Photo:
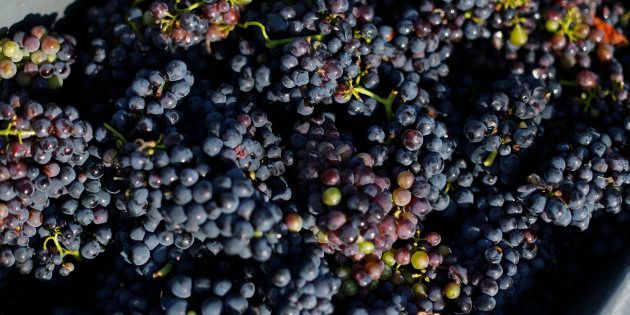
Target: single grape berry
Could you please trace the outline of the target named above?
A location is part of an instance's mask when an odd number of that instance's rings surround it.
[[[327,206],[332,207],[337,205],[341,202],[342,196],[341,190],[339,188],[335,187],[330,187],[326,189],[322,195],[322,202]]]

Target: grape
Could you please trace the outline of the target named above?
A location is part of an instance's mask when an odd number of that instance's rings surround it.
[[[397,206],[406,206],[411,200],[412,195],[411,194],[409,190],[405,189],[397,188],[392,194],[394,202]]]
[[[448,298],[449,299],[457,299],[460,295],[460,285],[457,283],[452,281],[448,283],[447,283],[444,288],[444,296]]]
[[[414,178],[412,173],[408,171],[404,171],[400,173],[399,173],[397,177],[397,182],[400,187],[405,189],[409,189],[413,184]]]
[[[17,43],[9,40],[9,41],[4,42],[2,45],[2,53],[7,57],[11,59],[13,59],[18,55],[22,53],[18,51],[20,50],[20,49]],[[19,59],[15,62],[20,61]]]
[[[289,213],[285,219],[288,229],[293,232],[297,232],[301,230],[303,225],[302,219],[298,214],[294,213]]]
[[[17,68],[15,64],[12,62],[8,60],[3,60],[1,61],[0,62],[0,77],[4,79],[9,79],[15,76],[17,72]]]
[[[414,268],[420,270],[427,268],[429,264],[429,257],[426,252],[422,251],[416,251],[411,257],[411,262]]]
[[[522,46],[526,44],[528,40],[528,35],[526,30],[519,24],[517,24],[512,30],[510,33],[510,41],[513,45],[518,46]]]
[[[334,187],[330,187],[325,190],[322,195],[322,202],[328,206],[332,207],[338,205],[341,201],[342,197],[341,192],[338,188]]]
[[[0,61],[0,79],[13,79],[21,87],[28,87],[35,90],[45,90],[62,88],[63,82],[70,74],[70,65],[74,63],[76,58],[73,52],[76,44],[76,39],[70,35],[51,33],[45,28],[41,26],[36,26],[31,29],[32,37],[21,31],[16,32],[13,36],[15,40],[2,39],[0,49],[5,60]]]

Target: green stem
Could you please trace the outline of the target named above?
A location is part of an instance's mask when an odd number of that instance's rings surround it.
[[[78,259],[80,258],[80,254],[79,254],[78,250],[68,250],[61,246],[60,241],[59,243],[58,236],[62,234],[56,229],[53,234],[52,236],[48,236],[45,240],[43,246],[44,250],[48,250],[47,245],[48,241],[52,240],[54,243],[59,253],[62,258],[67,255],[71,255]]]
[[[278,39],[272,40],[268,40],[266,44],[266,47],[271,49],[285,45],[291,42],[297,38],[299,37],[292,37],[290,38]],[[306,37],[313,40],[320,41],[324,38],[324,34],[315,34],[317,35],[308,36]]]
[[[487,167],[488,167],[492,166],[496,157],[498,153],[498,151],[492,151],[486,158],[483,162],[483,165]]]
[[[23,131],[12,128],[15,127],[11,124],[9,124],[9,125],[6,129],[2,130],[0,130],[0,136],[6,136],[4,137],[12,136],[16,136],[18,137],[18,141],[21,145],[22,143],[22,138],[25,136],[34,136],[36,135],[35,131],[30,131],[32,130]]]
[[[266,42],[270,42],[271,41],[267,33],[266,28],[262,23],[255,21],[247,21],[249,22],[242,23],[238,23],[237,26],[241,28],[245,29],[251,26],[253,26],[258,27],[261,31],[262,35]]]
[[[559,80],[559,83],[563,86],[572,86],[574,87],[579,85],[574,81],[568,80],[567,80]]]
[[[453,189],[454,185],[450,182],[447,182],[444,192],[447,193],[452,189]]]
[[[183,9],[179,10],[176,12],[178,16],[184,13],[187,13],[192,11],[202,6],[205,3],[202,1],[195,3]]]
[[[173,268],[173,264],[170,262],[169,261],[166,265],[152,275],[153,279],[156,279],[161,278],[167,275],[171,272]]]
[[[588,93],[586,92],[582,92],[579,103],[583,106],[583,112],[587,112],[587,111],[592,109],[592,108],[591,104],[593,99],[596,97],[593,92],[589,91]]]
[[[265,26],[261,23],[256,21],[248,21],[243,23],[239,23],[235,26],[245,29],[252,26],[259,28],[264,39],[266,43],[265,46],[272,49],[278,47],[285,45],[297,38],[297,37],[286,38],[282,39],[270,39]],[[317,34],[309,37],[311,38],[320,41],[325,37],[321,34]]]
[[[267,41],[266,45],[264,45],[268,48],[273,48],[271,49],[285,45],[291,42],[295,38],[284,38],[286,39],[281,39],[271,40]]]
[[[147,0],[136,0],[132,3],[132,7],[137,7],[137,6]]]
[[[388,120],[392,120],[394,116],[392,106],[393,106],[393,102],[398,92],[394,90],[389,95],[386,99],[381,97],[374,93],[362,87],[354,87],[353,89],[356,93],[365,95],[371,98],[384,105],[386,112]]]
[[[230,4],[232,7],[239,6],[244,6],[252,2],[252,0],[229,0]]]
[[[110,125],[106,123],[103,123],[104,128],[111,132],[114,136],[116,138],[124,143],[127,143],[127,141],[123,135]]]

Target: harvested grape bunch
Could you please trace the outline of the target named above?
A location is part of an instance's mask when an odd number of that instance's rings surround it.
[[[325,114],[316,116],[295,126],[295,134],[290,138],[295,152],[299,171],[298,180],[302,186],[302,195],[308,211],[305,215],[315,216],[316,233],[325,250],[330,253],[340,251],[345,255],[357,259],[373,252],[377,255],[390,248],[398,237],[407,238],[414,233],[415,226],[412,221],[394,218],[390,213],[393,205],[389,178],[377,174],[372,170],[373,160],[371,155],[364,153],[356,153],[356,149],[338,131],[333,117]]]
[[[31,87],[35,90],[55,90],[62,87],[64,80],[68,78],[71,72],[71,65],[75,62],[77,41],[72,35],[52,33],[45,26],[36,26],[27,31],[16,31],[11,38],[1,38],[0,74],[4,86],[2,90],[11,88],[7,83],[14,82],[21,87]]]
[[[93,140],[93,128],[88,122],[80,120],[79,113],[75,107],[60,107],[53,103],[42,104],[25,94],[14,94],[8,103],[0,103],[1,122],[2,126],[0,144],[2,180],[0,186],[1,195],[0,218],[2,237],[2,264],[5,268],[14,266],[23,274],[33,273],[37,278],[50,280],[56,270],[64,276],[72,272],[78,259],[94,259],[112,239],[112,231],[108,221],[111,196],[105,187],[104,170],[99,151]]]
[[[188,141],[201,143],[201,148],[210,161],[221,161],[247,172],[259,190],[263,192],[267,199],[289,201],[293,193],[284,175],[288,167],[293,166],[293,152],[284,148],[282,144],[282,137],[274,132],[273,124],[265,112],[257,108],[254,100],[239,92],[232,85],[222,85],[216,89],[210,89],[208,81],[202,81],[197,86],[184,109],[184,115],[202,118],[192,123],[179,127]],[[198,132],[204,129],[208,132]]]
[[[628,81],[630,17],[627,1],[473,0],[444,1],[426,0],[97,0],[57,9],[65,14],[41,16],[36,4],[25,20],[0,30],[0,314],[350,314],[354,315],[547,314],[596,314],[615,293],[607,286],[626,278],[622,255],[630,250],[629,218],[630,214],[630,85]]]
[[[482,165],[487,172],[497,177],[502,182],[508,184],[514,182],[514,176],[521,168],[521,161],[528,151],[534,144],[534,140],[542,135],[543,129],[541,122],[548,114],[547,106],[551,93],[535,79],[526,77],[512,77],[504,81],[498,81],[494,83],[494,92],[480,95],[474,104],[475,110],[467,119],[461,131],[466,141],[462,144],[470,162],[476,165]]]

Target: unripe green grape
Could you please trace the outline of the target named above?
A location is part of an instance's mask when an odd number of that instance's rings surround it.
[[[545,27],[547,31],[553,33],[557,31],[559,27],[559,22],[554,20],[547,20],[545,23]]]
[[[421,270],[426,269],[429,265],[429,258],[428,254],[424,251],[417,251],[412,255],[411,259],[411,263],[415,269]]]
[[[359,242],[358,247],[359,245],[359,251],[360,251],[365,254],[371,254],[374,249],[374,245],[372,242],[368,241],[361,241],[363,242]]]
[[[522,46],[526,44],[528,40],[528,35],[526,31],[521,25],[517,24],[510,33],[510,40],[512,44],[518,47]]]
[[[412,289],[414,296],[419,297],[425,297],[427,296],[426,292],[426,288],[425,285],[419,282],[417,283],[415,283],[412,287]]]
[[[51,90],[56,90],[62,87],[63,83],[63,79],[62,79],[57,76],[52,76],[52,77],[48,79],[48,85]]]
[[[21,55],[21,51],[17,43],[13,41],[10,40],[5,42],[2,45],[2,51],[3,55],[9,58],[13,58],[13,56],[19,52]]]
[[[455,299],[459,296],[461,292],[461,288],[459,284],[454,281],[450,281],[452,282],[447,283],[444,288],[443,290],[444,296],[448,298],[449,299]]]
[[[388,266],[392,266],[396,263],[394,255],[391,251],[388,251],[383,253],[381,259],[384,263],[384,264]]]
[[[342,283],[341,290],[342,293],[348,296],[352,296],[355,295],[358,291],[358,286],[354,281],[353,279],[348,279]]]
[[[324,192],[322,196],[322,200],[325,205],[331,207],[338,205],[341,201],[342,195],[340,189],[336,187],[328,187]]]
[[[39,50],[36,51],[32,53],[31,52],[30,59],[31,61],[36,64],[40,64],[46,61],[47,61],[48,57],[43,51]]]

